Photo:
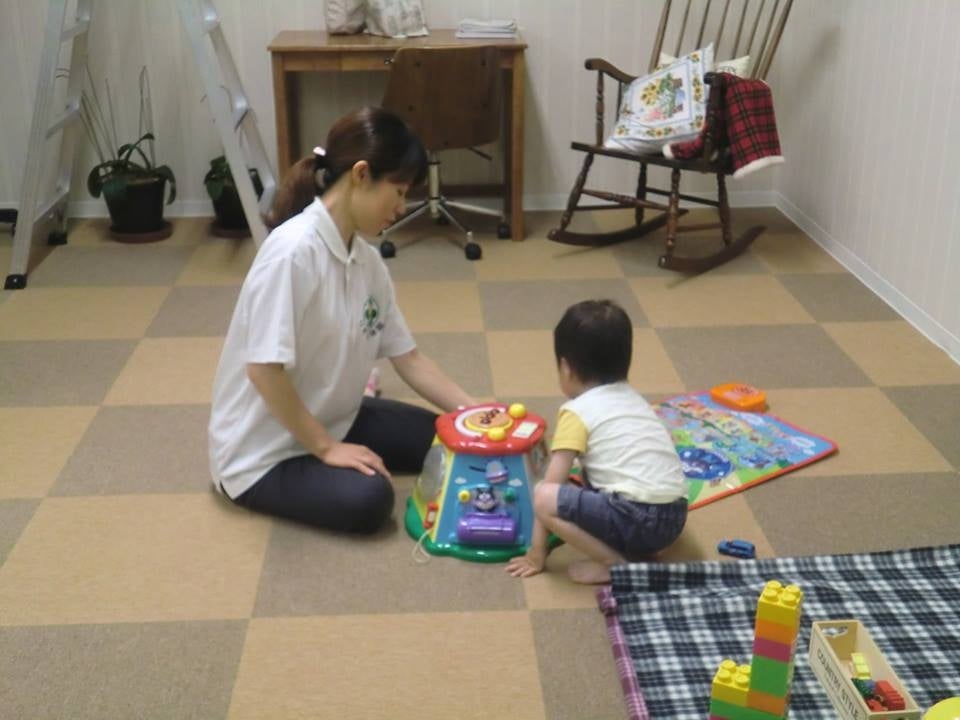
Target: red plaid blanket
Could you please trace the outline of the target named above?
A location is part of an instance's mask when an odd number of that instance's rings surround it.
[[[712,83],[710,93],[720,93],[720,105],[715,138],[722,145],[729,144],[730,150],[729,160],[734,178],[738,179],[756,170],[775,164],[783,163],[770,88],[761,80],[741,78],[731,74],[718,73]],[[708,130],[709,119],[705,123],[699,136],[691,140],[664,145],[663,152],[667,158],[688,159],[699,157],[703,151],[705,134]]]

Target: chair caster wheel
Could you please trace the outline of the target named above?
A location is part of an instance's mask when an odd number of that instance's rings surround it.
[[[497,227],[497,237],[500,239],[509,239],[511,236],[511,230],[509,225],[504,222],[500,222]]]
[[[469,260],[477,260],[482,258],[482,250],[479,244],[472,242],[466,244],[464,249],[466,258]]]
[[[395,244],[388,240],[383,240],[380,245],[380,253],[382,258],[387,259],[395,257],[396,253],[396,249]]]
[[[444,215],[439,215],[435,220],[436,224],[442,226],[447,226],[450,224],[450,220]]]

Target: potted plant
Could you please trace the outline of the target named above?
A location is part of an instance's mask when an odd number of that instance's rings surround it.
[[[104,197],[112,222],[110,230],[113,238],[126,242],[150,242],[168,237],[172,231],[170,224],[163,219],[164,195],[169,205],[176,198],[176,180],[168,165],[157,165],[154,152],[154,136],[151,130],[149,80],[144,66],[140,76],[140,116],[138,138],[134,143],[119,144],[109,84],[105,82],[107,109],[106,114],[87,71],[88,87],[84,89],[81,98],[81,116],[85,128],[100,161],[90,172],[87,178],[87,189],[93,197]]]
[[[216,218],[210,229],[213,234],[222,237],[249,237],[249,228],[239,194],[226,157],[222,155],[210,161],[210,167],[204,178],[204,185],[212,201]],[[262,193],[263,189],[256,169],[251,168],[249,171],[258,199]]]

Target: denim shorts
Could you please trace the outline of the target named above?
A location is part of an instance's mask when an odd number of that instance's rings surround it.
[[[568,483],[560,486],[557,501],[557,512],[559,517],[572,523],[618,552],[629,560],[654,553],[672,544],[679,536],[685,524],[688,506],[686,498],[680,498],[670,503],[656,504],[637,502],[616,494],[610,494],[584,488]]]

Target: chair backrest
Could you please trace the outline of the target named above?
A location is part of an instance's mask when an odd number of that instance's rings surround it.
[[[403,48],[394,55],[382,105],[402,117],[419,136],[428,151],[471,147],[495,141],[499,135],[501,118],[501,71],[498,48],[490,46]]]
[[[661,51],[677,56],[714,42],[714,58],[719,61],[750,55],[748,77],[764,79],[770,67],[792,5],[793,0],[705,0],[679,0],[676,4],[671,0],[665,0],[661,15],[649,68],[651,72],[657,67]],[[671,42],[665,42],[669,35]]]

